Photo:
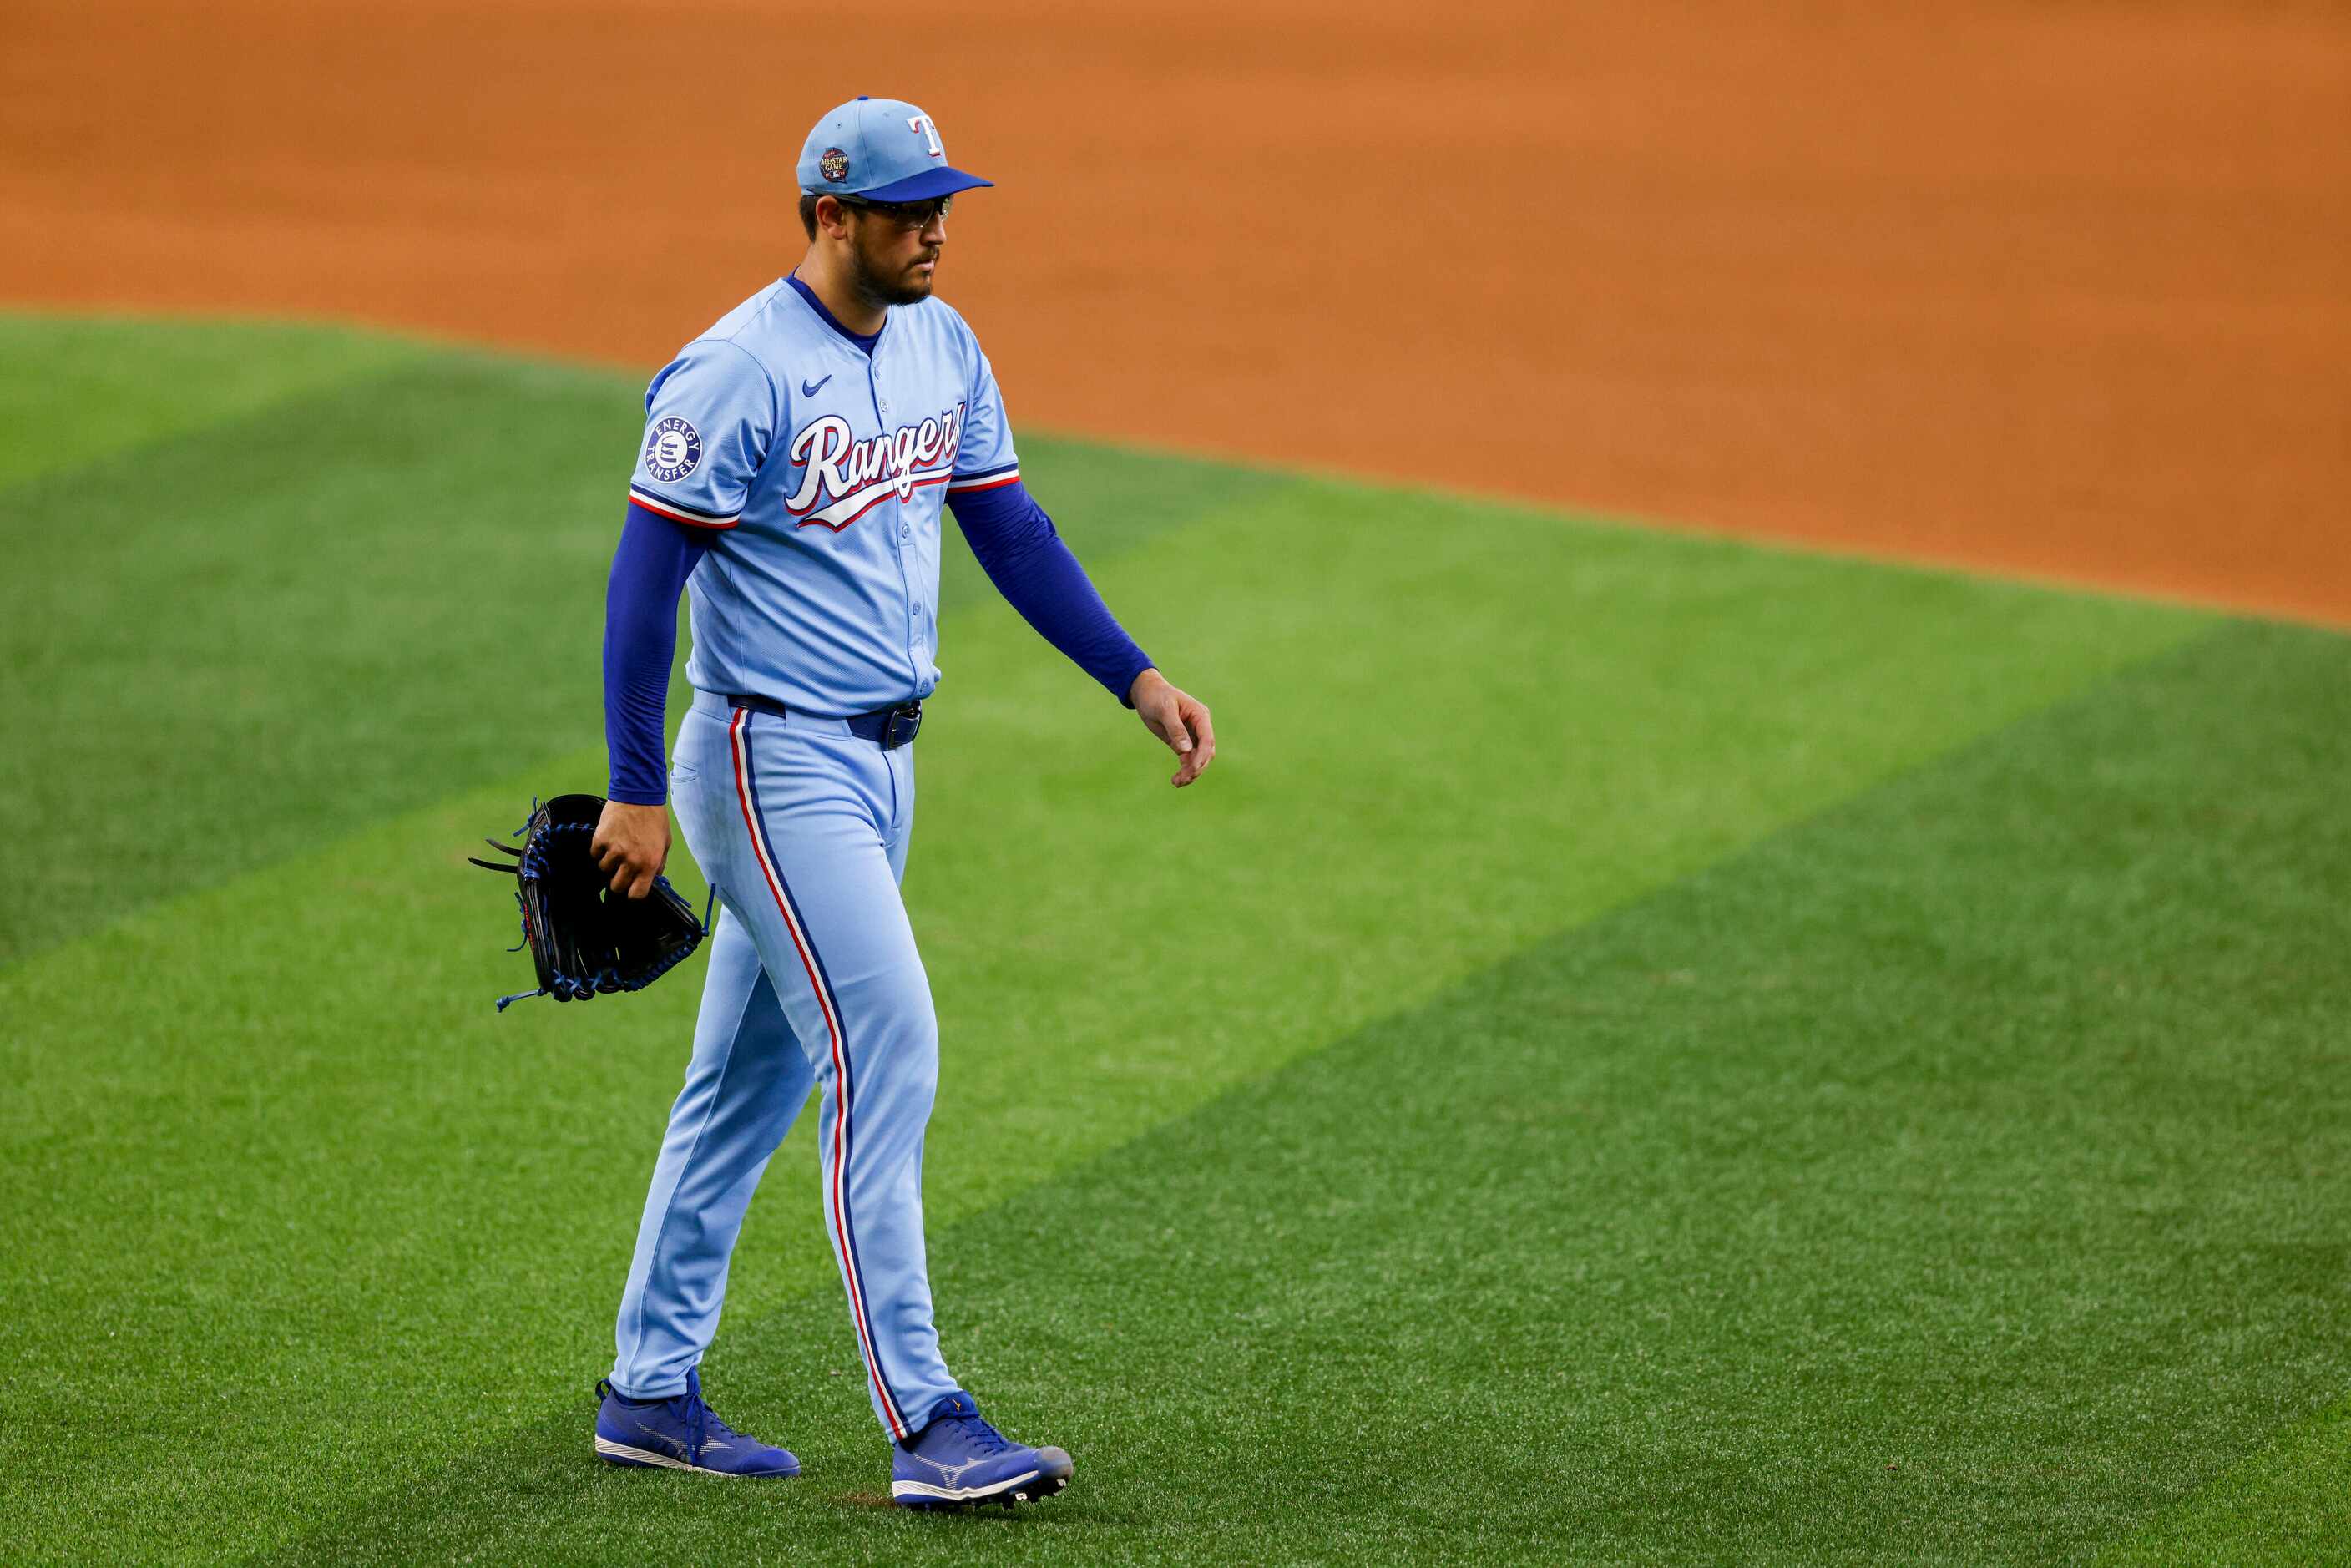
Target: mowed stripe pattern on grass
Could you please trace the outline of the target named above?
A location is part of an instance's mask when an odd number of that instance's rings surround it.
[[[490,1014],[521,960],[498,954],[512,915],[462,857],[468,839],[540,782],[526,774],[149,915],[0,974],[0,1004],[31,1022],[16,1053],[6,1173],[37,1231],[25,1258],[22,1392],[65,1402],[110,1432],[142,1431],[145,1458],[45,1494],[72,1519],[132,1523],[162,1506],[198,1542],[251,1510],[284,1526],[465,1458],[471,1436],[566,1398],[560,1369],[598,1367],[650,1152],[689,1031],[694,990],[673,985],[606,1007]],[[1903,667],[1855,657],[1827,677],[1738,652],[1748,622],[1718,599],[1688,623],[1724,635],[1718,667],[1584,711],[1591,754],[1557,772],[1556,737],[1514,725],[1519,694],[1503,689],[1446,745],[1403,725],[1362,732],[1356,706],[1314,704],[1298,689],[1299,664],[1250,651],[1270,625],[1258,596],[1238,592],[1203,635],[1224,645],[1238,702],[1291,720],[1290,744],[1238,756],[1220,792],[1171,798],[1155,759],[1115,779],[1102,762],[1139,738],[1113,711],[1092,735],[1062,673],[1008,616],[974,615],[958,637],[1021,714],[1070,711],[1069,733],[1027,747],[1015,712],[925,754],[925,846],[913,886],[951,1051],[927,1185],[933,1215],[948,1221],[1256,1074],[1541,933],[1617,903],[1801,810],[2003,717],[2057,678],[2081,606],[1922,581],[1918,596],[1882,607],[1886,626],[2012,664],[1962,671],[1921,704]],[[737,1322],[831,1276],[798,1147],[773,1172],[732,1286]],[[1593,668],[1696,656],[1608,571],[1595,573],[1574,657]],[[1851,584],[1802,562],[1757,557],[1749,616],[1828,615]],[[1512,547],[1485,530],[1436,530],[1511,554],[1555,551],[1530,600],[1581,550],[1639,549],[1642,539],[1522,517]],[[1418,832],[1354,820],[1343,770],[1369,769],[1424,814]],[[1410,612],[1369,554],[1332,602],[1370,620]],[[284,1445],[331,1454],[341,1424],[365,1412],[372,1441],[324,1471],[287,1470]],[[1194,801],[1175,855],[1132,828],[1170,798]],[[1576,811],[1589,835],[1529,868],[1523,857],[1560,812]],[[221,1428],[239,1401],[300,1395],[277,1426]],[[1466,796],[1481,766],[1544,784],[1512,797]],[[1831,713],[1801,744],[1747,748],[1816,706]],[[1660,791],[1661,758],[1739,784]],[[1164,970],[1123,953],[1189,963],[1186,1007],[1168,1007]],[[197,1441],[212,1457],[203,1472],[153,1473]],[[193,1368],[208,1376],[204,1400],[166,1398]],[[2093,666],[2116,650],[2087,637],[2072,650]],[[2160,640],[2179,623],[2158,615],[2132,633]],[[1916,720],[1908,735],[1878,733],[1887,711]],[[1341,636],[1329,657],[1353,664],[1358,643]],[[1384,898],[1415,888],[1410,919]]]
[[[93,928],[149,901],[232,875],[583,746],[601,731],[601,601],[642,418],[642,380],[325,329],[184,322],[83,321],[0,315],[0,411],[20,411],[0,464],[0,505],[16,519],[0,600],[0,701],[12,743],[0,749],[0,793],[13,802],[18,848],[7,860],[23,894],[0,908],[0,965]],[[1032,442],[1030,464],[1062,498],[1065,529],[1097,559],[1232,499],[1281,485],[1276,476]],[[959,549],[945,589],[949,606],[987,590]],[[602,767],[593,764],[571,784],[601,789]]]
[[[418,341],[344,329],[264,322],[178,320],[167,324],[113,318],[0,313],[0,489],[81,467],[110,454],[155,445],[172,437],[246,419],[292,401],[329,395],[351,382],[415,365],[434,352]],[[61,508],[38,519],[70,536],[76,533],[75,491],[60,494]],[[94,498],[108,486],[95,475],[78,488],[79,498]]]
[[[927,1188],[939,1224],[972,1216],[1474,972],[2192,634],[2208,622],[2182,613],[1574,524],[1527,511],[1024,441],[1024,464],[1141,638],[1217,704],[1228,747],[1212,788],[1175,797],[1133,721],[1034,640],[953,549],[946,686],[923,741],[924,824],[908,889],[950,1042]],[[561,738],[594,720],[594,632],[610,522],[553,521],[579,616],[527,632],[581,712],[551,717],[545,758],[468,750],[467,732],[340,730],[346,743],[440,784],[442,802],[345,839],[360,811],[314,823],[314,852],[157,868],[162,889],[235,879],[0,969],[15,1098],[0,1114],[0,1178],[34,1230],[8,1293],[27,1303],[0,1423],[56,1410],[120,1455],[104,1474],[37,1460],[12,1510],[25,1539],[131,1538],[185,1552],[340,1539],[360,1519],[401,1540],[403,1501],[430,1506],[458,1466],[530,1487],[521,1458],[604,1359],[610,1307],[693,1010],[685,978],[612,1005],[488,1016],[521,961],[495,952],[511,920],[462,852],[537,789],[601,776],[601,756]],[[798,1140],[747,1228],[714,1376],[789,1338],[857,1373]],[[531,402],[398,389],[375,461],[394,475],[445,457],[435,424]],[[728,1413],[834,1424],[841,1470],[880,1455],[816,1382],[758,1377]],[[942,1303],[950,1352],[987,1398],[1009,1339]],[[450,576],[486,625],[522,623],[512,585]],[[402,538],[397,487],[354,513],[381,543]],[[316,787],[299,769],[251,781],[261,806]],[[458,383],[553,373],[459,357]],[[394,670],[410,655],[387,613],[375,657]],[[465,695],[511,696],[511,674],[480,670]],[[66,842],[90,826],[68,802],[51,825]],[[680,1505],[640,1491],[648,1522]]]
[[[807,1465],[809,1479],[773,1497],[600,1474],[580,1459],[580,1413],[557,1409],[307,1539],[296,1560],[641,1561],[682,1538],[739,1555],[928,1562],[2074,1562],[2126,1536],[2128,1560],[2307,1561],[2329,1549],[2351,1469],[2333,1433],[2351,1332],[2351,1051],[2347,1051],[2350,838],[2334,787],[2351,759],[2351,643],[2294,629],[2236,626],[1463,983],[937,1235],[935,1275],[963,1364],[1024,1430],[1070,1446],[1081,1467],[1071,1492],[1021,1521],[892,1520],[868,1507],[872,1427],[833,1381],[853,1366],[820,1291],[734,1333],[713,1363]]]

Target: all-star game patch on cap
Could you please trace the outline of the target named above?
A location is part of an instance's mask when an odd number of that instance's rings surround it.
[[[811,131],[799,160],[798,179],[803,193],[859,196],[883,202],[922,201],[994,183],[989,180],[949,166],[936,125],[920,108],[901,100],[859,97],[824,114]]]

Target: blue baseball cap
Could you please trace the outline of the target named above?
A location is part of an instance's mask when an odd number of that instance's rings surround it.
[[[824,114],[811,131],[799,160],[798,179],[803,193],[859,196],[883,202],[912,202],[944,196],[975,187],[991,186],[994,182],[948,166],[935,122],[916,106],[900,100],[859,97]]]

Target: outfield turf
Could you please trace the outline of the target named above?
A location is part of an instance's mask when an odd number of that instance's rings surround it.
[[[1139,639],[1218,710],[1217,768],[1180,797],[1141,729],[992,599],[956,546],[908,895],[942,1012],[943,1086],[927,1158],[935,1281],[949,1362],[1009,1428],[1077,1455],[1071,1492],[1014,1519],[897,1516],[797,1132],[751,1214],[707,1380],[724,1415],[799,1452],[809,1474],[779,1488],[605,1469],[586,1428],[656,1136],[684,1059],[699,963],[643,997],[490,1011],[524,977],[506,895],[463,856],[540,792],[598,786],[601,591],[640,408],[632,379],[316,330],[0,319],[0,408],[38,410],[46,444],[0,453],[13,559],[0,597],[0,698],[17,887],[0,925],[0,1197],[16,1218],[0,1273],[12,1333],[0,1355],[0,1533],[11,1555],[346,1560],[2000,1560],[2302,1558],[2345,1533],[2351,1273],[2348,1042],[2351,642],[2313,632],[1632,530],[1485,504],[1026,439],[1023,466]]]

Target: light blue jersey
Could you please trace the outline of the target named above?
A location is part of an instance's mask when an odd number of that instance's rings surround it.
[[[1019,478],[1013,444],[992,368],[960,314],[936,298],[892,308],[869,355],[788,279],[779,279],[727,314],[655,377],[648,389],[646,434],[630,491],[636,504],[678,522],[719,532],[689,582],[693,646],[687,677],[704,692],[762,696],[810,714],[843,717],[931,695],[941,678],[935,663],[943,500],[946,494],[1009,485]]]
[[[719,903],[692,1058],[653,1173],[615,1326],[614,1431],[598,1426],[597,1451],[614,1463],[715,1468],[666,1451],[641,1401],[699,1400],[699,1364],[718,1323],[733,1249],[759,1178],[803,1106],[816,1097],[822,1220],[835,1253],[876,1419],[893,1443],[914,1446],[937,1419],[969,1417],[973,1403],[947,1368],[934,1322],[921,1203],[922,1158],[937,1083],[938,1021],[901,891],[914,817],[917,712],[898,706],[933,693],[945,497],[989,580],[1040,632],[1123,701],[1149,667],[1023,486],[992,368],[958,313],[935,299],[891,307],[878,335],[854,337],[788,277],[733,309],[655,377],[607,604],[607,714],[616,801],[657,808],[665,798]],[[802,194],[921,204],[987,183],[946,163],[936,125],[914,104],[869,97],[840,105],[812,128],[799,164]],[[661,776],[663,722],[680,583],[691,593],[693,700]],[[939,1483],[908,1481],[893,1459],[893,1497],[905,1500],[1045,1495],[1025,1472],[980,1488],[941,1464]],[[810,241],[816,266],[842,261],[838,232]]]

